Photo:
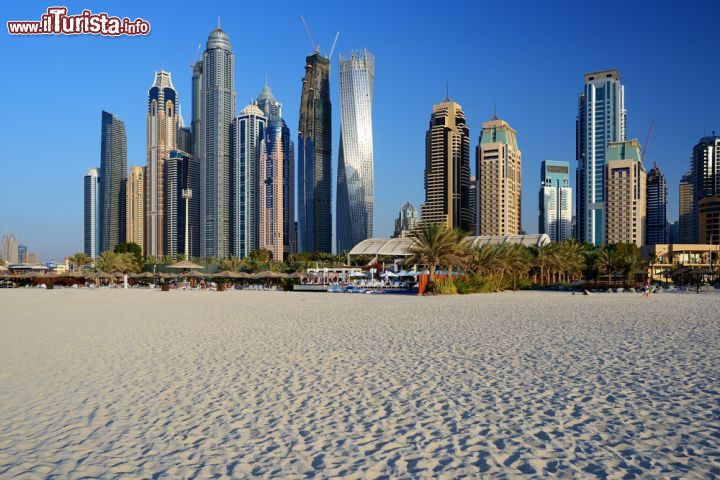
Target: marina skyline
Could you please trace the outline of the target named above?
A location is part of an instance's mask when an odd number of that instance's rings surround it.
[[[708,78],[690,73],[698,69],[707,45],[690,15],[671,16],[661,12],[644,12],[652,21],[640,31],[621,38],[592,39],[583,58],[570,46],[562,45],[554,34],[545,33],[535,46],[520,38],[505,45],[492,57],[501,68],[522,58],[521,66],[479,81],[469,81],[478,67],[462,54],[482,44],[463,19],[460,30],[470,45],[455,54],[425,39],[429,16],[415,12],[413,25],[403,25],[403,38],[419,47],[409,52],[382,31],[391,18],[402,18],[403,13],[396,6],[388,10],[388,19],[370,19],[370,13],[361,14],[373,34],[358,28],[340,14],[340,9],[328,4],[305,15],[324,53],[328,51],[334,31],[342,31],[336,52],[366,47],[375,54],[378,73],[374,102],[375,178],[375,236],[391,236],[397,210],[407,199],[417,206],[423,202],[422,165],[428,108],[442,98],[448,80],[451,97],[464,106],[472,140],[477,138],[479,126],[491,116],[494,109],[518,131],[523,152],[523,230],[536,232],[538,173],[540,161],[551,158],[576,164],[574,123],[583,73],[615,67],[621,71],[627,92],[628,138],[637,138],[644,144],[651,119],[656,119],[656,133],[647,151],[646,168],[654,160],[666,176],[669,189],[668,221],[677,219],[678,181],[687,168],[692,146],[717,126],[718,99],[711,96]],[[154,28],[148,37],[120,39],[88,38],[3,38],[0,46],[20,61],[19,67],[30,73],[23,79],[29,88],[37,81],[31,74],[42,66],[63,74],[53,75],[53,86],[64,94],[50,100],[49,108],[61,112],[72,129],[47,132],[63,161],[58,165],[42,163],[53,183],[45,185],[34,199],[12,206],[5,200],[0,208],[2,231],[14,231],[40,252],[43,259],[57,258],[82,249],[82,174],[97,165],[99,146],[96,120],[99,109],[105,108],[127,124],[128,165],[144,164],[148,75],[163,69],[171,72],[180,97],[190,99],[192,70],[187,66],[196,59],[197,44],[204,41],[217,20],[216,12],[232,41],[236,67],[243,64],[244,74],[235,80],[240,105],[257,94],[267,72],[272,87],[285,104],[284,115],[295,139],[299,99],[298,82],[303,73],[297,62],[309,52],[299,20],[300,10],[278,16],[279,25],[286,28],[281,41],[264,41],[262,49],[253,47],[253,41],[263,37],[259,28],[243,26],[232,18],[233,6],[193,7],[182,12],[195,17],[181,38],[170,34],[169,19],[163,19],[153,7],[128,4],[128,17],[145,16]],[[8,125],[10,178],[19,178],[21,165],[41,161],[19,148],[16,140],[27,133],[24,109],[14,107],[16,100],[8,97],[9,108],[18,114],[18,121]],[[526,54],[551,45],[562,59],[545,59],[553,75],[536,77],[542,86],[553,85],[540,99],[529,83],[514,81],[511,71],[534,69],[537,61]],[[662,65],[660,50],[671,53],[679,48],[658,34],[672,20],[683,36],[684,47],[697,53],[679,60],[678,68],[659,77],[647,74]],[[96,59],[97,68],[78,65],[71,71],[41,52],[50,44],[64,55],[82,57],[88,48],[102,53]],[[333,166],[337,160],[339,133],[339,95],[337,67],[331,69],[330,78],[333,109]],[[671,84],[684,84],[682,95],[668,97],[662,111],[653,105],[655,97]],[[626,44],[637,44],[639,37],[652,38],[655,44],[647,56],[627,51]],[[517,20],[532,31],[533,6],[525,5]],[[98,77],[100,69],[114,73],[103,84],[104,95],[91,80]],[[30,17],[31,7],[10,6],[9,17]],[[68,193],[58,202],[43,201],[61,184]],[[438,70],[422,69],[422,58],[442,58]],[[20,194],[12,184],[1,193],[3,200]],[[566,6],[561,10],[569,14],[583,14],[583,6]],[[16,79],[5,77],[6,91],[16,90]],[[51,240],[44,236],[48,226],[60,232]],[[628,15],[639,15],[639,8],[622,7]],[[185,101],[184,114],[189,119],[189,102]],[[165,46],[171,41],[176,53]],[[579,31],[574,25],[566,34]],[[545,125],[556,125],[551,133]]]

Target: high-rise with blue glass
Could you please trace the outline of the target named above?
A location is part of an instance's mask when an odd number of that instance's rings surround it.
[[[338,160],[336,234],[338,252],[348,251],[363,240],[373,237],[374,186],[373,132],[372,127],[372,106],[374,79],[374,57],[366,50],[356,52],[352,52],[348,58],[340,57],[340,97],[341,123],[339,155]]]
[[[668,194],[668,190],[665,178],[658,167],[654,165],[647,175],[647,187],[646,202],[647,208],[646,241],[647,245],[665,244],[668,243],[667,204]]]
[[[617,69],[588,73],[584,77],[584,89],[579,98],[579,110],[576,122],[576,154],[578,163],[576,187],[577,201],[577,226],[578,240],[596,245],[605,244],[605,198],[606,154],[608,143],[625,141],[626,132],[626,113],[624,101],[624,88],[620,81],[620,74]]]
[[[100,224],[98,254],[107,251],[112,251],[118,243],[126,242],[126,198],[127,176],[127,156],[125,124],[111,113],[103,111],[101,119],[101,155],[99,185],[99,220]]]

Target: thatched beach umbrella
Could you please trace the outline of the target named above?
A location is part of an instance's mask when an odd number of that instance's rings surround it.
[[[190,270],[195,269],[201,269],[205,268],[201,265],[199,265],[187,260],[183,260],[167,266],[167,268],[174,269],[186,269]]]
[[[184,276],[193,277],[198,277],[198,278],[207,276],[203,273],[198,271],[191,271],[184,274]]]

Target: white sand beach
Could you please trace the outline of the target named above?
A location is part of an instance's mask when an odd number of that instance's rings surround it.
[[[140,290],[16,290],[0,290],[0,478],[400,478],[555,477],[568,478],[710,478],[720,475],[720,295],[661,294],[645,300],[638,294],[507,293],[446,297],[418,297],[266,292],[168,292]]]

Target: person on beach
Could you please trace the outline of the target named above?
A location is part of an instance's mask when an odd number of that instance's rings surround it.
[[[643,284],[643,292],[642,296],[645,298],[649,298],[650,294],[650,281],[649,277],[647,278],[646,278]]]

